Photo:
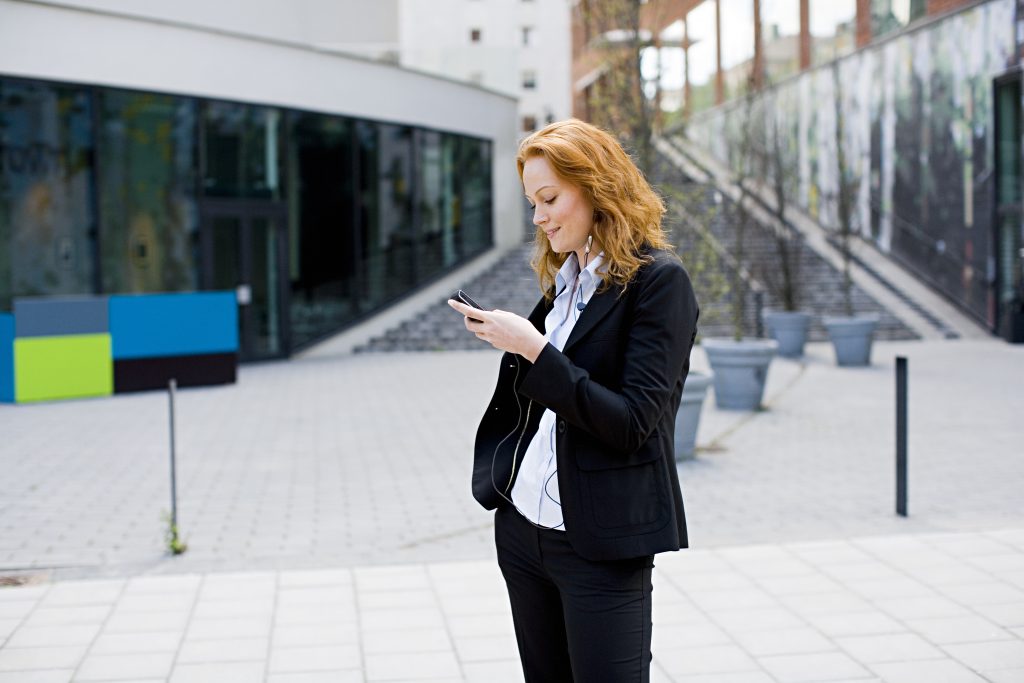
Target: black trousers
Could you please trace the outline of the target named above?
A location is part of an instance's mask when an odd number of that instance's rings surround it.
[[[577,683],[648,683],[651,659],[652,612],[651,608],[653,556],[606,562],[596,562],[580,557],[573,549],[564,532],[538,529],[508,505],[496,510],[495,533],[498,561],[508,588],[517,640],[526,682]]]

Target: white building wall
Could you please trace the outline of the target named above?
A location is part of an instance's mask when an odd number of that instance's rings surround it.
[[[129,5],[157,10],[155,1],[77,0],[74,6],[12,0],[0,0],[0,75],[120,87],[288,107],[400,123],[493,139],[494,215],[495,241],[500,247],[521,243],[522,196],[514,161],[517,140],[516,101],[510,97],[452,80],[429,76],[384,64],[288,43],[245,36],[196,27],[220,13],[194,0],[183,0],[198,12],[187,22],[161,17],[161,21],[110,12],[108,7]],[[241,13],[241,4],[277,5],[266,0],[228,3]],[[281,36],[300,29],[281,20]]]
[[[483,85],[519,98],[520,125],[523,116],[535,116],[539,125],[544,125],[548,119],[559,120],[571,116],[571,47],[570,0],[399,0],[400,61],[403,66],[445,75],[456,79],[479,82]],[[536,90],[522,88],[523,73],[532,69],[536,74]],[[530,45],[523,45],[522,32],[523,27],[531,27]],[[481,30],[481,42],[471,42],[472,29]]]
[[[119,14],[216,30],[325,48],[350,50],[377,55],[398,51],[398,0],[174,0],[170,3],[166,0],[36,0],[46,4]]]

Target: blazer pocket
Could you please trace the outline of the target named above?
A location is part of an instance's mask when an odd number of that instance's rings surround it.
[[[581,484],[585,499],[589,501],[593,521],[602,536],[640,533],[663,526],[668,518],[668,510],[664,483],[659,475],[660,467],[658,463],[649,462],[644,464],[624,469],[608,470],[581,473]]]
[[[583,471],[597,471],[632,467],[656,461],[663,455],[657,439],[650,439],[633,453],[627,453],[608,448],[593,442],[579,442],[574,450],[577,466]]]

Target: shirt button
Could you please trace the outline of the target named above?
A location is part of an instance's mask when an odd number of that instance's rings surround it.
[[[559,420],[557,424],[557,431],[560,433],[564,433],[565,429],[566,429],[566,425],[564,420]]]

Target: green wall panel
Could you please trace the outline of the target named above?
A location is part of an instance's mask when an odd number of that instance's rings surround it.
[[[107,334],[91,334],[48,337],[16,338],[14,342],[15,370],[15,399],[20,402],[109,395],[113,392],[113,374],[111,336]]]

